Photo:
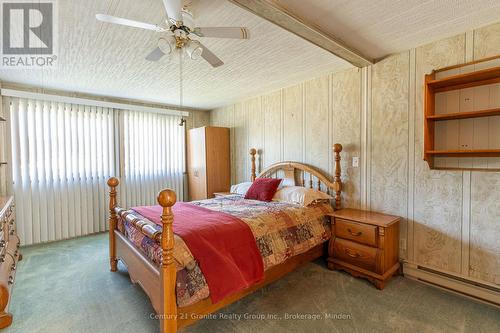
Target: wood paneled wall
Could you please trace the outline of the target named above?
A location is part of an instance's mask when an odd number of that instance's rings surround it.
[[[211,123],[218,126],[231,127],[232,167],[232,184],[250,180],[249,148],[253,147],[259,149],[258,161],[259,170],[278,161],[293,160],[311,164],[333,175],[333,155],[332,146],[334,142],[341,142],[344,146],[342,166],[345,185],[343,196],[344,203],[351,207],[360,207],[360,169],[351,167],[349,162],[352,156],[359,156],[360,148],[360,104],[361,70],[353,69],[338,74],[325,76],[229,106],[211,111]]]
[[[206,111],[189,111],[189,115],[186,120],[187,129],[195,128],[199,127],[208,126],[210,125],[210,113]]]
[[[423,160],[423,77],[434,69],[500,54],[500,23],[492,25],[439,41],[388,57],[374,65],[361,70],[353,69],[325,76],[229,106],[211,111],[211,124],[231,127],[233,183],[249,180],[248,149],[254,147],[260,150],[261,167],[288,158],[312,164],[328,172],[332,171],[331,147],[334,141],[342,143],[345,151],[343,155],[344,206],[361,207],[402,216],[401,230],[400,255],[409,262],[428,266],[466,277],[472,277],[493,284],[500,284],[500,172],[443,171],[431,170]],[[361,156],[360,168],[352,168],[352,156]]]
[[[470,179],[469,199],[464,204],[470,203],[469,231],[465,236],[470,245],[467,258],[465,258],[463,270],[468,272],[470,276],[500,285],[500,180],[500,173],[474,172],[466,172],[464,177]],[[472,54],[473,59],[479,59],[495,55],[500,53],[500,23],[476,30],[472,34],[473,43]]]

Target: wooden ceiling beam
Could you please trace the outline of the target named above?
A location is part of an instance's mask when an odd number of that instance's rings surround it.
[[[272,0],[228,0],[231,2],[243,8],[268,21],[277,25],[286,30],[343,59],[355,66],[360,68],[374,64],[374,60],[362,54],[362,53],[348,46],[337,38],[323,31],[311,24],[307,23]]]

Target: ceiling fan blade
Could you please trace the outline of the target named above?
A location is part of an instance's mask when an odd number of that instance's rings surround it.
[[[96,19],[103,22],[122,25],[132,27],[140,28],[159,32],[163,32],[167,31],[167,30],[159,26],[152,24],[136,21],[118,17],[102,14],[96,14]]]
[[[156,47],[152,52],[147,55],[145,59],[149,61],[155,62],[160,60],[165,54],[160,48],[161,47]]]
[[[176,22],[180,22],[183,20],[181,11],[182,9],[182,0],[163,0],[164,5],[167,13],[168,18]]]
[[[192,33],[200,37],[208,37],[223,38],[246,39],[250,39],[250,33],[248,29],[244,27],[197,27],[193,29]]]
[[[201,57],[207,61],[211,65],[215,68],[220,66],[224,64],[222,60],[218,58],[218,57],[202,44],[200,42],[199,44],[200,46],[203,50]]]

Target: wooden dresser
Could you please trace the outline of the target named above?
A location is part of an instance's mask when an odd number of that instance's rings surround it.
[[[230,166],[230,133],[229,128],[208,126],[189,130],[187,148],[188,152],[187,171],[188,169],[189,201],[212,198],[215,192],[224,192],[229,191],[231,183]]]
[[[329,246],[328,268],[345,270],[354,276],[366,278],[372,282],[379,289],[383,289],[387,280],[398,271],[400,266],[398,258],[399,240],[399,217],[384,214],[353,209],[341,209],[331,214],[332,236]]]
[[[12,322],[12,314],[8,313],[8,308],[13,285],[14,285],[17,262],[22,259],[19,249],[20,242],[15,229],[15,218],[14,201],[13,197],[6,197],[0,196],[0,277],[0,329],[9,326]]]

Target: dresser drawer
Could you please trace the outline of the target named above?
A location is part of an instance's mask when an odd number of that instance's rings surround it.
[[[347,240],[336,238],[334,243],[333,251],[334,250],[333,256],[338,259],[356,266],[372,271],[376,271],[379,265],[377,263],[377,253],[378,249],[360,244]]]
[[[377,227],[370,225],[358,223],[344,219],[336,218],[335,221],[335,233],[336,237],[352,240],[356,242],[372,246],[377,246]]]

